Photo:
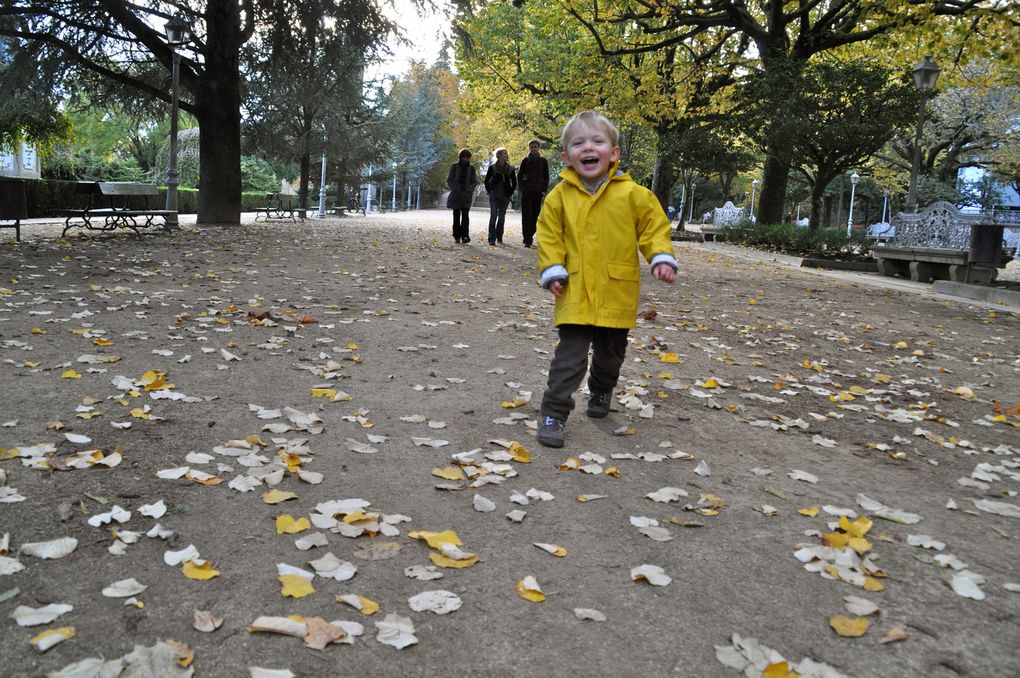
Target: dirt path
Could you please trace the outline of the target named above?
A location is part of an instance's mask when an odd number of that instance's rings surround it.
[[[581,409],[569,420],[567,447],[554,452],[536,445],[533,428],[554,339],[551,299],[535,284],[534,251],[522,248],[515,218],[501,248],[484,244],[484,213],[474,212],[471,245],[453,245],[444,211],[151,235],[0,243],[0,490],[0,591],[5,675],[39,675],[91,657],[113,660],[170,638],[191,647],[196,675],[243,677],[251,666],[289,670],[299,676],[489,675],[739,676],[716,656],[737,634],[773,649],[792,664],[810,658],[849,676],[1014,676],[1020,674],[1020,568],[1017,551],[1020,430],[1020,319],[1007,313],[840,281],[684,245],[678,249],[682,276],[672,288],[644,277],[642,308],[613,412],[607,420],[588,420]],[[359,623],[365,632],[352,643],[310,650],[300,637],[248,632],[259,616],[303,615],[298,631],[332,629],[308,619]],[[478,562],[425,582],[404,574],[439,553],[411,532],[452,530]],[[879,608],[859,638],[837,636],[829,618],[846,614],[846,596],[862,597]],[[302,574],[279,577],[279,563],[313,573],[327,552],[357,568],[353,578],[315,576],[305,597],[282,596],[305,587]],[[391,614],[410,619],[418,642],[400,651],[379,641],[376,624]],[[840,553],[840,580],[808,570],[799,559],[821,554],[825,534],[830,545],[860,537]],[[447,615],[410,609],[408,598],[435,589],[453,593],[463,605]],[[164,558],[189,546],[206,562],[219,576],[195,580]],[[74,607],[48,624],[21,627],[8,614],[52,603]],[[44,561],[23,546],[65,537],[78,540],[70,555]],[[74,627],[74,637],[41,654],[29,643],[41,630]],[[134,605],[102,593],[104,588],[131,577],[145,586]],[[632,581],[633,567],[658,565],[672,579],[665,587]],[[859,495],[922,519],[916,525],[890,521]],[[223,626],[207,634],[192,627],[196,609],[222,615]],[[377,602],[381,611],[367,617],[336,597],[352,594]],[[283,514],[315,522],[299,534],[277,534]],[[525,601],[515,587],[533,575],[546,600]],[[132,513],[123,525],[95,519],[116,505]],[[664,504],[645,497],[667,486],[683,496]],[[140,510],[162,500],[168,511],[157,520]],[[579,620],[578,608],[599,610],[606,621]],[[836,529],[839,514],[874,518],[860,521]],[[510,450],[495,441],[518,441],[530,455]],[[157,521],[172,537],[146,537]],[[737,665],[740,651],[722,651],[725,661]],[[559,558],[533,544],[562,546]],[[480,450],[458,466],[450,456]],[[906,640],[880,644],[891,631]]]

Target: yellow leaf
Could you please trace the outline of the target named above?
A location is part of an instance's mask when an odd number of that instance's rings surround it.
[[[188,561],[182,565],[182,572],[185,577],[194,580],[209,580],[220,575],[220,571],[213,569],[212,564],[206,561],[199,565],[192,561]]]
[[[308,529],[312,526],[308,518],[302,517],[296,520],[290,514],[285,514],[277,517],[275,522],[277,534],[296,534]]]
[[[302,598],[315,592],[310,581],[303,576],[292,574],[279,575],[278,579],[282,586],[281,593],[284,597]]]
[[[814,361],[808,361],[806,358],[801,364],[804,368],[813,370],[820,373],[824,371],[824,369],[822,365]]]
[[[868,591],[873,592],[878,592],[882,591],[886,588],[884,584],[876,579],[872,577],[866,577],[862,588]]]
[[[508,450],[514,461],[521,463],[531,463],[531,457],[530,453],[523,445],[516,441],[513,441]]]
[[[44,652],[57,644],[75,636],[75,631],[74,627],[60,627],[62,628],[48,629],[43,631],[30,639],[30,643],[40,652]]]
[[[297,453],[290,453],[285,455],[281,455],[281,458],[287,466],[287,471],[294,473],[300,470],[303,460]]]
[[[852,522],[845,516],[841,516],[839,522],[839,528],[846,532],[852,537],[863,537],[871,529],[873,522],[865,516],[859,517]]]
[[[849,540],[849,546],[858,554],[863,554],[871,549],[871,544],[866,539],[859,537],[854,537]]]
[[[314,398],[325,398],[331,401],[334,401],[336,394],[336,390],[329,388],[311,388],[311,396]]]
[[[906,349],[908,348],[908,344],[904,341],[900,341],[893,344],[893,348],[896,349]]]
[[[665,380],[671,380],[675,377],[672,372],[663,371],[658,374],[658,378]]]
[[[566,471],[571,470],[575,470],[579,468],[581,464],[579,459],[575,457],[570,457],[563,462],[558,469]]]
[[[502,407],[506,409],[513,409],[518,408],[528,403],[529,401],[523,397],[519,396],[511,401],[502,401]]]
[[[347,595],[336,595],[336,601],[349,605],[360,611],[365,616],[369,616],[374,614],[380,610],[380,604],[362,596],[354,594]]]
[[[619,470],[615,467],[607,467],[604,472],[605,475],[620,478],[621,474]]]
[[[873,378],[876,381],[881,383],[888,384],[892,381],[890,375],[885,374],[881,373],[876,373]]]
[[[799,678],[799,674],[796,672],[790,669],[788,662],[784,661],[781,662],[773,663],[766,666],[762,672],[762,678]]]
[[[0,295],[11,295],[15,294],[14,290],[7,288],[0,288]]]
[[[866,617],[851,618],[844,615],[839,615],[832,617],[829,621],[830,625],[837,634],[844,637],[862,637],[869,627],[870,623]]]
[[[296,499],[297,495],[292,492],[274,489],[262,495],[262,501],[267,504],[277,504],[292,499]]]
[[[852,385],[849,390],[853,394],[859,396],[863,396],[869,394],[870,390],[866,388],[862,387],[858,385]]]
[[[847,391],[841,391],[838,395],[838,399],[844,401],[852,401],[856,399],[854,395]]]
[[[710,389],[719,388],[720,386],[719,382],[713,377],[709,378],[702,383],[702,387]]]
[[[101,416],[101,412],[81,412],[83,413],[78,413],[74,416],[86,420],[90,420],[96,417]]]
[[[675,364],[679,364],[685,362],[675,353],[668,352],[659,355],[659,360],[664,363]]]
[[[147,420],[151,418],[151,415],[142,408],[133,408],[130,412],[131,416],[137,418]]]
[[[798,509],[798,513],[805,516],[810,517],[814,517],[818,514],[820,510],[818,506],[812,506],[814,507]]]
[[[973,390],[965,386],[961,386],[954,389],[953,393],[967,400],[972,400],[976,398],[976,395]]]
[[[32,334],[36,334],[39,335],[47,333],[45,332],[47,331],[42,328],[36,327],[32,327],[31,332]]]
[[[104,347],[112,345],[112,341],[106,339],[100,338],[96,338],[98,339],[94,339],[92,343],[97,346]]]
[[[68,369],[61,374],[61,379],[80,379],[81,375],[73,369]]]
[[[446,530],[442,532],[416,531],[408,533],[409,538],[424,540],[430,547],[437,549],[441,549],[444,544],[449,544],[455,546],[459,546],[463,545],[457,534],[451,530]]]
[[[844,548],[849,544],[850,536],[841,532],[833,532],[831,533],[823,533],[823,539],[824,543],[829,546],[835,548]]]
[[[346,348],[349,350],[358,350],[359,346],[354,341],[347,343]]]
[[[534,577],[526,577],[525,579],[518,582],[516,586],[516,591],[520,597],[531,602],[541,602],[545,600],[545,596],[539,587],[537,582]]]
[[[20,457],[20,452],[17,448],[13,448],[9,449],[0,448],[0,461],[14,459]]]
[[[465,559],[455,559],[449,558],[437,552],[432,552],[428,555],[432,563],[440,567],[455,569],[461,569],[473,566],[479,561],[477,554]]]
[[[432,475],[449,480],[460,480],[466,478],[463,472],[459,467],[449,466],[441,469],[437,468],[432,470]]]

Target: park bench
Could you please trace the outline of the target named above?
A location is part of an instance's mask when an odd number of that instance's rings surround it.
[[[997,278],[998,268],[1004,267],[1008,261],[1003,245],[1004,228],[1008,226],[1020,226],[1020,212],[996,209],[965,215],[949,202],[936,202],[919,213],[899,214],[894,218],[895,236],[887,243],[880,243],[872,248],[872,257],[876,259],[880,273],[887,276],[901,275],[914,281],[947,280],[964,283],[989,284]]]
[[[366,215],[365,208],[361,206],[359,198],[349,198],[346,205],[336,205],[327,209],[327,213],[336,215],[337,216],[344,216],[349,213]]]
[[[706,242],[716,240],[719,235],[727,228],[733,228],[745,220],[745,213],[743,208],[739,208],[733,205],[732,201],[728,201],[721,207],[716,208],[712,211],[711,224],[706,223],[702,225],[701,230]]]
[[[123,227],[131,229],[141,238],[140,229],[157,225],[155,219],[163,218],[162,228],[170,233],[170,217],[177,217],[177,211],[149,208],[149,199],[160,195],[157,185],[129,182],[79,181],[76,185],[74,194],[88,196],[85,208],[72,208],[61,210],[65,223],[62,236],[71,228],[83,228],[89,230],[108,231]]]
[[[295,222],[297,221],[297,209],[289,199],[285,201],[279,193],[267,193],[266,197],[267,202],[266,206],[256,208],[256,214],[255,221],[283,220],[288,219]]]
[[[27,218],[27,203],[25,185],[24,180],[8,180],[0,182],[0,222],[14,222],[9,224],[0,223],[0,228],[15,228],[16,241],[20,241],[20,221]]]
[[[866,238],[877,244],[890,242],[895,237],[896,231],[895,227],[891,223],[885,222],[876,222],[867,227]]]

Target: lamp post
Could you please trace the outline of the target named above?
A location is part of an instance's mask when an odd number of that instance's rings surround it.
[[[688,223],[693,223],[694,196],[694,192],[696,187],[696,183],[692,182],[691,187],[690,202],[690,206],[688,219]]]
[[[398,164],[394,163],[393,168],[392,190],[391,203],[391,211],[394,212],[396,211],[396,201],[397,179],[397,165]]]
[[[327,163],[325,149],[325,138],[321,162],[320,184],[319,197],[317,216],[320,219],[324,218],[325,214],[326,184],[326,173]]]
[[[755,223],[755,215],[754,211],[755,197],[756,187],[758,183],[757,178],[752,181],[752,189],[750,211],[750,219],[751,223]]]
[[[851,236],[853,220],[853,213],[855,194],[855,190],[861,176],[855,171],[850,177],[851,185],[851,194],[848,213],[847,234],[848,239]]]
[[[886,217],[887,208],[888,202],[888,192],[884,190],[883,195],[883,205],[882,216],[881,223],[888,223]]]
[[[917,213],[917,184],[920,167],[921,141],[928,96],[934,88],[941,70],[930,56],[925,56],[924,60],[914,68],[912,72],[915,84],[920,93],[920,97],[913,154],[913,159],[905,210],[910,213]]]
[[[178,198],[177,191],[179,183],[179,175],[177,166],[178,146],[178,99],[180,60],[180,55],[176,48],[184,44],[188,38],[190,27],[187,22],[179,17],[173,17],[165,24],[164,29],[172,54],[171,120],[170,143],[167,174],[167,191],[165,209],[171,213],[167,218],[167,226],[172,229],[178,225]]]

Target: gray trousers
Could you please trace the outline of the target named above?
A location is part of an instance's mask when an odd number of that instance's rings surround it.
[[[565,421],[575,406],[573,394],[579,386],[588,368],[588,352],[592,348],[592,357],[587,386],[592,393],[609,393],[615,388],[626,352],[629,330],[625,328],[611,328],[583,325],[565,325],[558,326],[559,342],[550,365],[547,389],[543,396],[540,412],[542,417],[550,416]]]

